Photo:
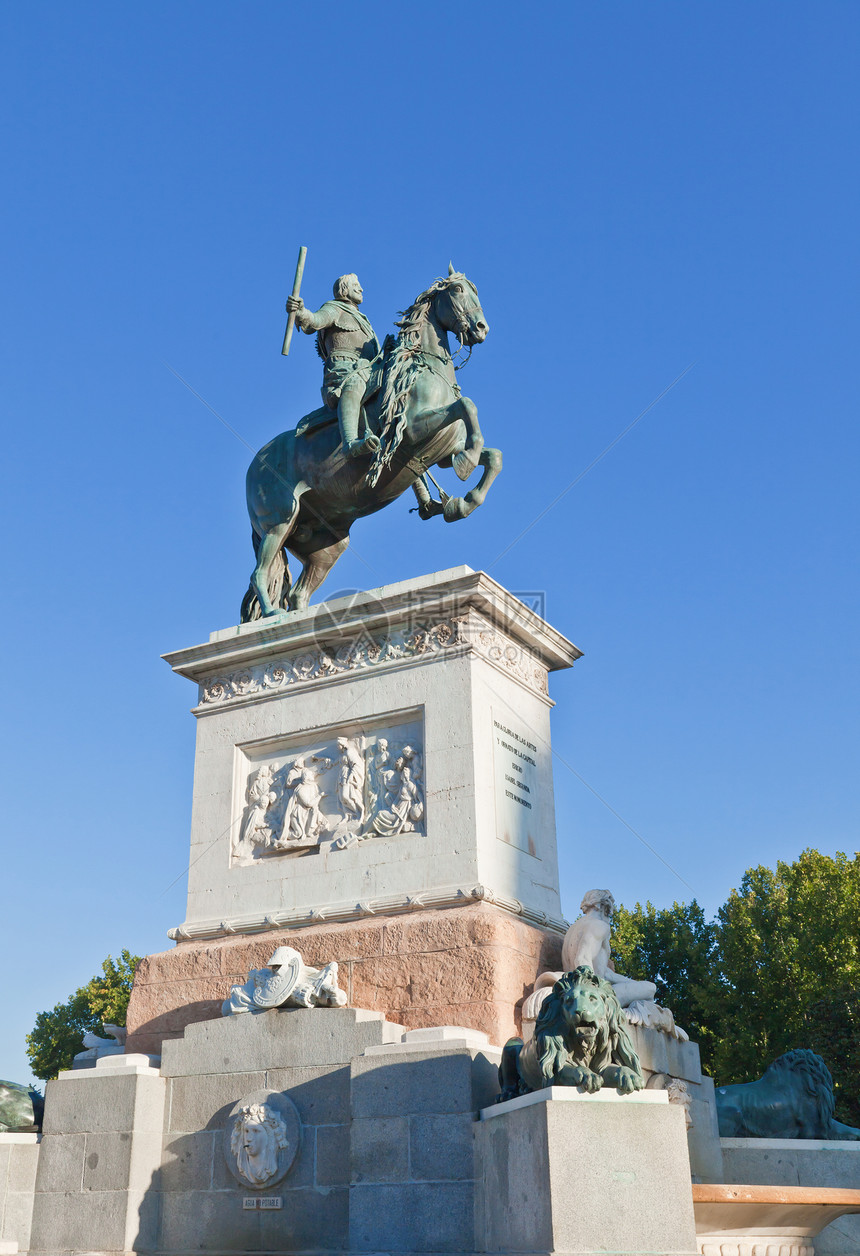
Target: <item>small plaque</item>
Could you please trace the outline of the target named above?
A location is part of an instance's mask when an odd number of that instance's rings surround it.
[[[258,1205],[258,1201],[257,1197],[251,1197],[245,1196],[242,1201],[243,1205],[243,1210],[256,1210]]]
[[[265,1210],[282,1209],[282,1197],[260,1197],[259,1204],[261,1210]]]

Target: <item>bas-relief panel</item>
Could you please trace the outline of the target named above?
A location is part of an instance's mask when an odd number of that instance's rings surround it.
[[[311,741],[288,744],[262,752],[249,747],[240,748],[239,777],[231,849],[233,865],[246,865],[265,859],[317,848],[342,849],[372,838],[425,832],[423,718],[419,715],[409,719],[374,722],[376,727],[330,729]]]

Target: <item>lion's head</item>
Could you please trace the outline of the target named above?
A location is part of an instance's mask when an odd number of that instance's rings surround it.
[[[610,984],[596,975],[590,967],[583,965],[559,978],[542,1006],[536,1022],[534,1035],[540,1069],[546,1085],[566,1063],[583,1064],[596,1073],[612,1063],[639,1071],[639,1062],[627,1032],[624,1013]]]
[[[790,1074],[791,1085],[803,1091],[815,1104],[821,1128],[826,1130],[834,1118],[835,1106],[832,1076],[823,1059],[813,1051],[806,1049],[793,1049],[774,1060],[765,1071],[762,1079],[776,1080],[780,1074]]]

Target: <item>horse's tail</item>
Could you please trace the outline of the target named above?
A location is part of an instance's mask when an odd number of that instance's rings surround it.
[[[268,592],[273,606],[287,610],[291,586],[291,579],[287,559],[286,550],[282,547],[271,564],[269,577]],[[246,623],[255,621],[263,617],[256,589],[252,580],[242,602],[240,614],[240,623]],[[252,541],[256,560],[258,555],[261,538],[252,529]]]

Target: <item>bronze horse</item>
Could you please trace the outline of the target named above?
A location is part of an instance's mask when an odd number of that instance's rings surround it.
[[[412,486],[417,496],[422,520],[440,513],[449,523],[466,517],[482,503],[503,462],[500,450],[485,447],[474,402],[460,394],[448,341],[449,331],[470,347],[485,340],[488,330],[475,285],[450,265],[448,275],[433,282],[403,314],[397,339],[386,340],[381,388],[364,400],[367,429],[378,437],[381,445],[370,464],[345,457],[334,413],[323,408],[307,416],[297,428],[275,437],[256,454],[247,472],[246,489],[257,562],[242,606],[241,622],[305,608],[349,542],[349,530],[356,519],[380,510]],[[481,465],[484,471],[477,485],[462,496],[431,500],[424,475],[431,466],[452,467],[464,481]],[[304,564],[298,580],[291,586],[286,550]]]

